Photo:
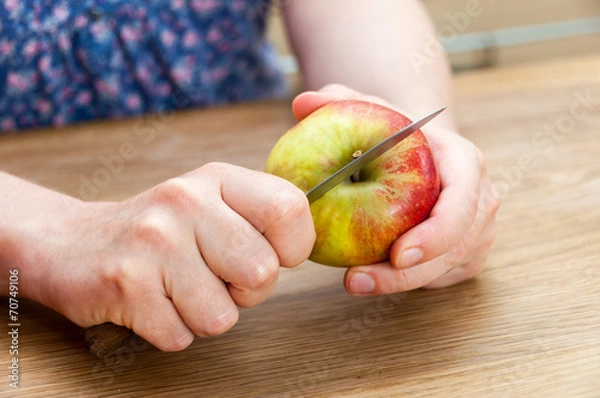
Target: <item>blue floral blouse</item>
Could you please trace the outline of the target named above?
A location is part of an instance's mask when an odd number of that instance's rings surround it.
[[[276,68],[274,53],[264,38],[265,20],[269,0],[0,0],[0,133],[40,126],[57,125],[100,118],[113,118],[187,107],[199,107],[257,99],[271,98],[284,95],[286,90],[284,80]]]

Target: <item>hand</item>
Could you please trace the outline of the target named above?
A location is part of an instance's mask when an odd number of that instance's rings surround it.
[[[238,318],[238,307],[252,307],[266,299],[275,288],[279,266],[294,267],[307,259],[314,243],[315,233],[307,200],[304,194],[291,184],[277,177],[225,164],[210,164],[184,175],[167,181],[137,196],[119,203],[78,203],[70,213],[64,230],[44,238],[39,272],[43,273],[38,300],[60,312],[83,328],[109,321],[130,328],[155,346],[166,351],[182,350],[191,343],[195,335],[206,336],[223,333],[234,325]]]
[[[361,295],[389,294],[423,287],[434,288],[449,286],[478,275],[484,267],[484,263],[495,236],[495,215],[499,205],[499,196],[487,175],[481,151],[473,144],[455,132],[431,122],[422,130],[430,143],[441,179],[441,194],[428,219],[405,233],[392,245],[389,262],[371,265],[350,267],[346,272],[344,283],[347,291],[352,294]],[[293,113],[300,120],[328,102],[346,99],[357,99],[381,104],[390,108],[395,108],[381,98],[361,94],[342,85],[329,85],[317,92],[304,92],[293,101]]]

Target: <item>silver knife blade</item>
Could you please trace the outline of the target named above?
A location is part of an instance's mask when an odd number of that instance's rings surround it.
[[[353,175],[369,163],[371,162],[412,134],[417,131],[439,114],[447,108],[445,106],[411,124],[390,136],[374,146],[327,178],[305,193],[310,204],[318,199],[330,190]]]

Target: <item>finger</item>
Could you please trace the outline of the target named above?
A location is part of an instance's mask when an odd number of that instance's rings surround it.
[[[113,262],[104,268],[101,281],[107,293],[104,301],[100,301],[100,308],[105,306],[106,310],[103,318],[117,325],[128,327],[140,336],[158,348],[165,351],[178,351],[184,349],[193,341],[194,333],[186,324],[170,299],[169,292],[163,290],[165,280],[163,274],[163,267],[151,266],[166,263],[161,255],[158,260],[151,261],[141,260],[137,257],[129,258],[125,255],[120,261]],[[150,226],[141,227],[137,225],[131,228],[137,231],[132,233],[139,239],[143,234],[150,235]],[[163,239],[154,239],[158,241]]]
[[[279,269],[279,260],[277,254],[264,236],[247,221],[231,209],[220,199],[210,207],[214,210],[199,222],[196,233],[198,246],[206,262],[214,273],[229,284],[228,289],[235,303],[242,307],[249,307],[257,305],[267,299],[275,288]]]
[[[391,266],[389,262],[372,265],[350,267],[346,272],[344,280],[344,284],[348,293],[355,295],[370,295],[389,294],[407,291],[419,288],[428,284],[445,274],[452,268],[451,264],[442,258],[437,259],[421,265],[405,269],[398,269]]]
[[[184,259],[178,259],[179,264],[173,264],[165,270],[164,278],[165,288],[173,303],[186,325],[198,336],[212,336],[221,334],[227,331],[237,322],[239,315],[237,307],[232,299],[224,282],[210,270],[197,252],[191,253]]]
[[[246,220],[265,237],[278,256],[280,265],[286,267],[294,267],[306,260],[310,254],[316,237],[314,226],[307,198],[302,191],[284,179],[268,174],[230,165],[212,164],[206,171],[212,174],[218,175],[220,192],[224,202],[234,211]]]
[[[131,325],[123,325],[129,327],[138,335],[159,349],[166,352],[180,351],[189,346],[194,341],[194,332],[187,326],[169,298],[162,295],[151,294],[140,297],[136,302],[132,302],[132,307],[135,309]]]
[[[482,186],[482,194],[480,198],[479,207],[475,222],[463,240],[467,242],[472,242],[472,246],[467,254],[467,258],[454,258],[461,265],[454,268],[439,278],[424,286],[427,288],[439,288],[449,286],[477,276],[484,268],[488,254],[496,235],[495,215],[500,204],[495,190],[490,180],[486,177],[483,181]],[[456,250],[460,254],[460,250]]]
[[[450,271],[431,282],[423,286],[425,288],[431,289],[448,287],[475,277],[483,271],[485,262],[485,255],[483,258],[479,258],[469,263],[462,266],[451,269]]]
[[[391,263],[397,268],[408,268],[431,260],[449,251],[468,230],[476,217],[480,194],[481,166],[482,160],[474,161],[478,156],[475,146],[467,146],[462,153],[457,152],[451,156],[445,155],[437,162],[442,165],[439,170],[442,188],[437,202],[431,212],[430,217],[401,236],[392,246],[390,256]]]

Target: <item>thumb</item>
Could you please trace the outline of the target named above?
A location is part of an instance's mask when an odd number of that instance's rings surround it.
[[[375,103],[393,109],[395,108],[382,98],[376,96],[363,94],[346,86],[339,84],[329,84],[317,91],[309,91],[299,94],[292,103],[292,111],[297,120],[300,121],[321,107],[332,102],[344,100],[360,100]]]
[[[300,94],[292,101],[292,111],[295,118],[296,118],[299,122],[318,109],[327,104],[339,100],[327,94],[313,91],[308,91]]]
[[[360,99],[364,97],[362,94],[343,85],[337,84],[331,84],[325,86],[318,91],[307,91],[300,94],[292,101],[292,111],[296,119],[300,121],[321,107],[329,103],[342,100],[353,99]]]

